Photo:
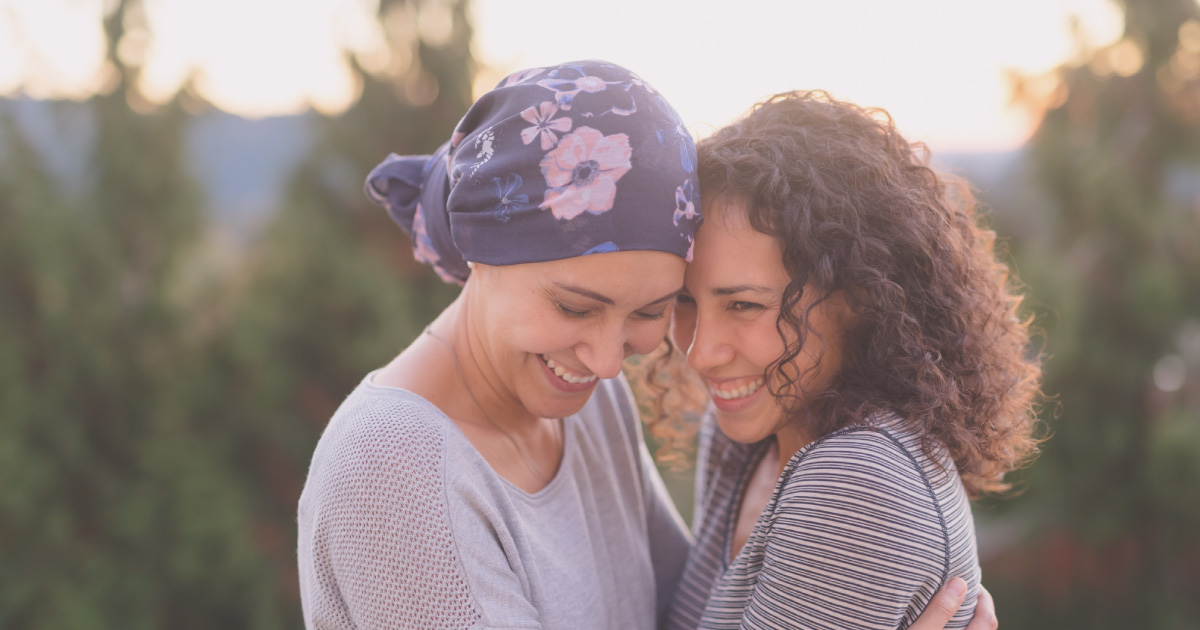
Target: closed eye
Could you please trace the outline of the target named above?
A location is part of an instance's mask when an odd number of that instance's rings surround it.
[[[555,306],[566,316],[572,318],[580,319],[585,318],[591,314],[591,310],[578,310],[572,309],[558,302]]]
[[[763,305],[756,303],[745,301],[732,301],[729,305],[728,309],[735,311],[754,311],[764,309]]]
[[[637,312],[634,314],[637,318],[648,321],[653,321],[661,319],[666,313],[666,308],[655,313]]]

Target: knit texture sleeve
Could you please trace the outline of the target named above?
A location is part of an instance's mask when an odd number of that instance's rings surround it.
[[[355,393],[343,406],[327,428],[315,452],[299,509],[299,562],[302,603],[307,628],[325,630],[435,627],[457,629],[486,627],[485,618],[469,586],[451,524],[445,484],[447,425],[419,405],[397,402],[394,397]]]
[[[773,514],[763,551],[762,569],[742,619],[741,628],[828,628],[832,629],[905,628],[913,622],[951,572],[951,534],[943,514],[942,500],[929,483],[926,471],[910,447],[886,432],[863,428],[834,433],[800,453],[783,473],[788,479],[767,508]],[[965,627],[971,616],[977,582],[972,587],[970,601],[947,627]]]

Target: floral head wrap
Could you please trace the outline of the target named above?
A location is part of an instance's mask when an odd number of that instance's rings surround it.
[[[461,283],[470,275],[466,261],[500,265],[556,260],[596,253],[629,250],[667,251],[690,260],[694,233],[701,220],[694,143],[672,106],[637,75],[616,65],[600,61],[582,61],[513,73],[475,103],[459,123],[450,141],[428,156],[389,156],[368,175],[365,190],[412,237],[415,258],[433,266],[444,280]]]

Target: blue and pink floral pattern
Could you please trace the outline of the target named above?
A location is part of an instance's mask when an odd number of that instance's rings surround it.
[[[626,134],[616,134],[606,137],[597,130],[581,126],[576,132],[564,138],[555,150],[548,153],[539,164],[548,186],[541,208],[550,210],[556,219],[572,219],[586,211],[597,215],[612,209],[617,190],[617,181],[630,170],[632,151]]]
[[[558,133],[564,133],[570,131],[572,127],[572,120],[568,117],[554,118],[558,111],[558,106],[548,100],[535,107],[527,108],[521,112],[521,117],[532,124],[521,131],[522,142],[529,144],[536,138],[540,138],[540,145],[542,150],[548,150],[554,147],[558,142]]]
[[[607,82],[597,77],[585,75],[569,79],[550,78],[538,81],[538,85],[551,90],[555,92],[555,98],[559,107],[564,110],[570,110],[576,96],[581,92],[594,93],[606,90],[608,86]]]
[[[498,222],[507,222],[511,213],[524,208],[529,204],[529,195],[517,193],[523,183],[523,179],[520,175],[513,173],[505,177],[503,181],[498,177],[492,178],[495,189],[496,205],[492,208],[496,213]]]
[[[694,233],[701,221],[694,142],[667,101],[639,76],[611,63],[584,61],[520,71],[508,76],[469,109],[450,138],[433,156],[390,157],[369,175],[366,189],[373,200],[386,204],[392,217],[412,236],[416,258],[434,266],[443,277],[463,282],[470,273],[466,260],[498,265],[543,261],[629,250],[666,251],[690,259]]]

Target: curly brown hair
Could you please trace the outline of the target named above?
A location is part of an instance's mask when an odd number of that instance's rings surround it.
[[[947,447],[971,496],[1008,489],[1004,474],[1031,461],[1037,454],[1036,407],[1040,399],[1040,356],[1030,350],[1029,320],[1017,316],[1021,298],[1014,290],[1015,278],[994,253],[995,233],[979,225],[975,199],[964,182],[932,171],[925,145],[905,141],[886,112],[835,100],[822,91],[781,93],[756,106],[748,115],[699,143],[699,171],[703,198],[743,201],[752,228],[777,238],[790,279],[776,325],[787,350],[769,369],[770,390],[795,417],[800,417],[798,390],[802,377],[793,366],[806,337],[809,308],[798,308],[805,288],[822,292],[811,305],[841,291],[855,315],[855,325],[844,335],[843,367],[826,390],[810,394],[803,415],[810,435],[823,435],[852,424],[869,424],[894,412],[921,430],[928,453],[937,442]],[[659,396],[649,415],[651,433],[673,445],[683,436],[674,410]],[[662,361],[650,368],[647,378],[662,393]]]

